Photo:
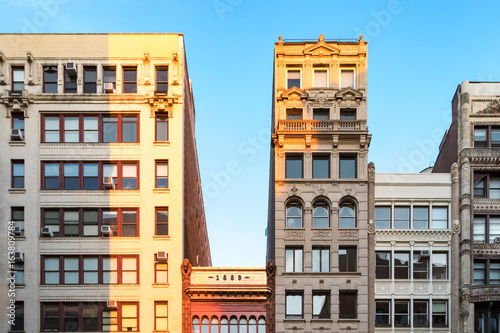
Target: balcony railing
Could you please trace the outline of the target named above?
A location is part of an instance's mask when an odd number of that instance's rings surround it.
[[[317,132],[340,131],[357,131],[366,130],[366,120],[280,120],[278,130],[289,131],[313,131]]]

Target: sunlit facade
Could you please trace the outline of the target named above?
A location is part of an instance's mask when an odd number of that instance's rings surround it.
[[[15,246],[12,266],[5,260],[0,261],[3,282],[15,271],[15,297],[7,298],[9,286],[1,284],[2,306],[8,306],[11,299],[16,301],[16,320],[13,326],[1,320],[0,331],[42,332],[47,331],[105,331],[182,332],[182,278],[178,270],[186,257],[196,266],[212,266],[204,213],[195,140],[195,114],[193,97],[187,69],[183,34],[1,34],[0,39],[0,66],[1,122],[0,217],[5,233],[9,224]],[[2,258],[7,257],[8,243],[1,241]]]

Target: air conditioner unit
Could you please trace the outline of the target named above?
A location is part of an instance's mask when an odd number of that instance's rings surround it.
[[[422,251],[421,252],[421,257],[426,258],[424,257],[429,257],[430,255],[430,251],[428,250],[424,250]]]
[[[112,177],[104,177],[103,181],[103,185],[105,189],[115,189],[115,185]]]
[[[42,227],[41,230],[41,235],[47,237],[53,237],[53,233],[49,227]]]
[[[73,76],[71,77],[77,76],[77,67],[75,63],[73,62],[67,62],[65,68],[69,76]]]
[[[19,252],[15,252],[15,262],[23,262],[24,260],[24,258],[23,253]]]
[[[500,237],[495,237],[493,241],[495,242],[493,243],[500,243]]]
[[[106,235],[111,236],[112,234],[111,227],[108,225],[102,225],[101,228],[101,233],[102,235]]]
[[[112,300],[108,300],[107,303],[107,308],[111,308],[116,309],[117,307],[117,302]]]
[[[114,84],[112,83],[104,83],[103,89],[105,93],[113,93],[114,91]]]
[[[13,234],[16,235],[20,236],[21,235],[23,230],[22,231],[21,227],[14,227]]]
[[[156,259],[157,262],[167,262],[168,258],[168,253],[164,251],[159,251],[161,252],[157,252]]]
[[[12,129],[11,132],[11,141],[24,141],[24,136],[21,129]]]

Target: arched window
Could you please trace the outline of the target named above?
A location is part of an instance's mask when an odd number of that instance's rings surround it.
[[[262,316],[260,316],[258,322],[258,333],[266,333],[266,321],[264,317]]]
[[[247,321],[246,317],[242,316],[241,318],[240,316],[239,327],[239,333],[248,333],[248,330]]]
[[[237,318],[233,316],[230,320],[230,333],[238,333],[238,322]]]
[[[227,317],[223,316],[220,321],[221,327],[220,333],[229,333],[228,321]]]
[[[192,320],[192,333],[200,333],[200,322],[198,317],[196,316],[194,316]]]
[[[211,319],[210,326],[210,333],[219,333],[219,322],[217,317],[215,316],[214,315]]]
[[[204,316],[202,319],[201,324],[201,333],[209,333],[209,321],[208,317]]]
[[[355,207],[352,203],[348,202],[347,202],[340,204],[339,215],[339,228],[355,228],[356,226],[356,218]]]
[[[313,228],[329,228],[329,211],[328,207],[325,203],[321,202],[319,202],[313,205]]]
[[[302,228],[302,208],[300,204],[296,202],[293,202],[288,204],[286,210],[286,227],[289,228]]]
[[[257,333],[257,322],[256,318],[252,316],[249,320],[249,328],[248,333]]]

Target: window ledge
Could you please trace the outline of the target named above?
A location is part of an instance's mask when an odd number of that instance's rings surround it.
[[[25,284],[24,283],[20,284],[16,284],[18,283],[15,284],[16,288],[23,289],[25,288]]]
[[[170,141],[154,141],[153,144],[155,146],[170,146]]]
[[[26,193],[26,189],[24,188],[10,188],[9,191],[10,194],[24,194]]]
[[[170,236],[168,235],[154,235],[153,238],[153,240],[169,240],[170,238]]]
[[[153,191],[155,193],[169,193],[170,191],[170,189],[168,188],[154,188]]]
[[[316,323],[331,323],[334,321],[330,318],[313,318],[311,321],[311,322]]]
[[[154,288],[168,288],[170,286],[169,283],[153,283],[152,286]]]
[[[357,318],[339,318],[338,321],[340,323],[351,322],[355,322],[359,323],[361,321]]]
[[[19,235],[21,236],[15,236],[16,241],[23,241],[27,238],[23,235]]]
[[[302,318],[302,319],[287,318],[286,317],[284,321],[287,322],[301,322],[305,323],[306,321],[306,320]]]
[[[10,141],[9,144],[11,146],[25,146],[26,144],[26,142],[24,141]]]

